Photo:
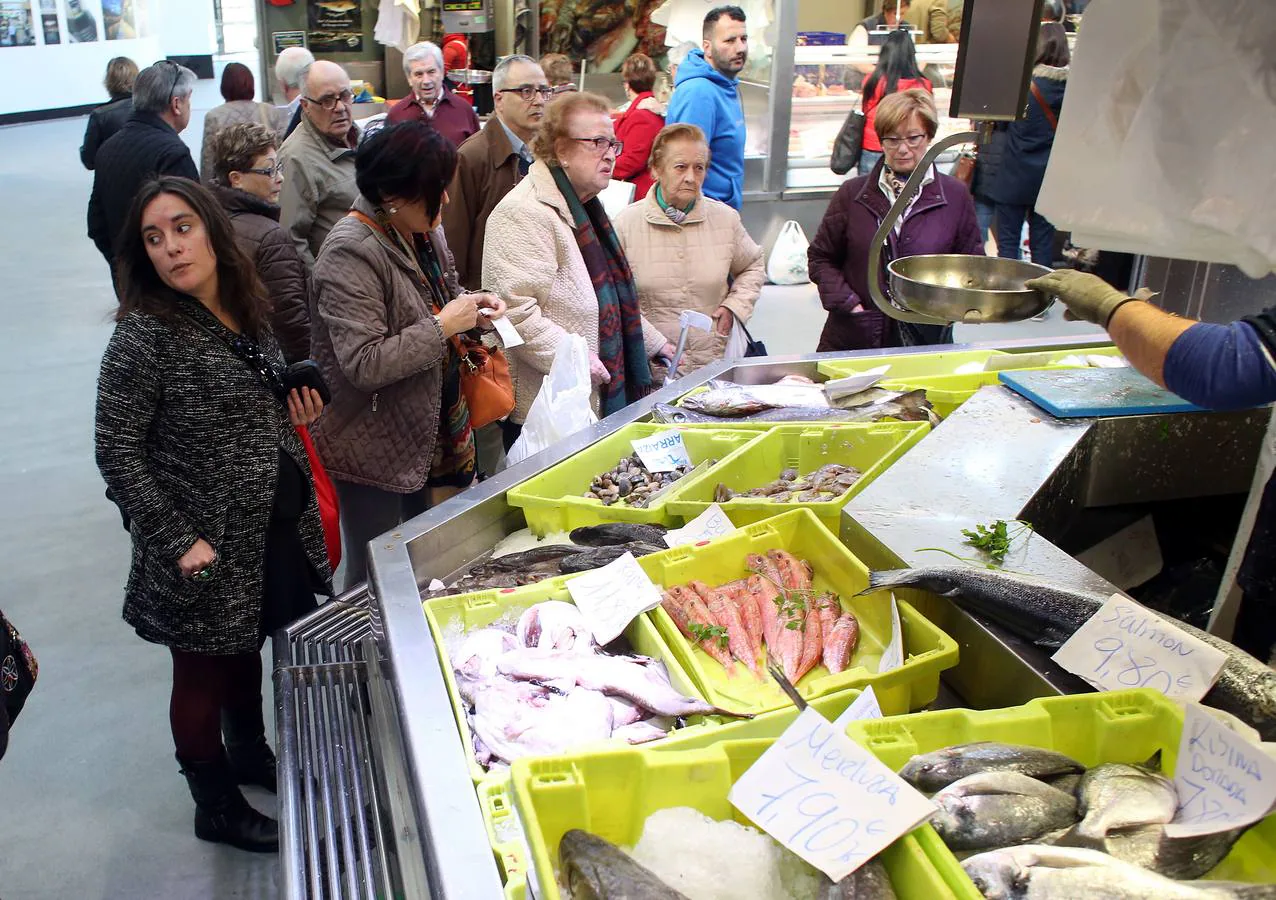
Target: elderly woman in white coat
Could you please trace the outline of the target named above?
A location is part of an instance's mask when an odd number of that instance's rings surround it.
[[[660,331],[642,316],[630,266],[597,195],[608,185],[622,143],[616,140],[607,99],[587,93],[565,96],[549,107],[531,149],[536,158],[527,176],[498,203],[488,220],[483,257],[482,285],[509,301],[508,317],[526,343],[508,351],[515,390],[515,408],[503,428],[507,450],[517,437],[565,333],[582,335],[590,350],[594,405],[600,416],[607,416],[650,392],[653,382],[649,361],[656,356],[671,357],[674,348]]]
[[[685,374],[724,357],[731,328],[736,320],[748,322],[765,280],[763,253],[744,228],[738,212],[726,204],[703,195],[702,189],[709,162],[709,149],[703,132],[697,126],[683,123],[667,126],[657,135],[652,148],[651,169],[657,185],[646,196],[617,215],[615,227],[633,271],[644,316],[670,340],[679,338],[681,313],[685,310],[699,311],[715,319],[714,332],[690,330],[679,371]]]

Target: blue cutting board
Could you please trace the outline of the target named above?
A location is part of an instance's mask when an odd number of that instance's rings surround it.
[[[1057,418],[1116,416],[1203,411],[1199,407],[1158,386],[1132,368],[1107,369],[1099,368],[1004,371],[999,374],[1001,382]]]

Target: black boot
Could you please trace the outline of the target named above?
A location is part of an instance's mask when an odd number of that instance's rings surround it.
[[[202,840],[227,844],[251,852],[275,853],[278,849],[278,825],[276,821],[258,812],[249,804],[240,791],[228,762],[224,757],[208,762],[178,761],[197,807],[194,820],[195,835]]]
[[[234,711],[223,710],[221,717],[222,730],[231,768],[238,784],[259,786],[273,793],[277,793],[277,760],[265,737],[265,726],[259,701],[255,708],[255,716],[252,707]]]

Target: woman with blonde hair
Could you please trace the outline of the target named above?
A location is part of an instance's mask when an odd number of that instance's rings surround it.
[[[673,349],[659,329],[643,318],[629,263],[598,196],[610,181],[623,144],[615,138],[608,100],[592,93],[573,93],[550,104],[531,148],[535,158],[527,176],[498,203],[488,220],[481,283],[510,301],[509,317],[526,343],[508,352],[517,405],[503,427],[508,450],[517,436],[565,333],[584,336],[590,350],[594,405],[602,417],[618,411],[653,388],[649,360],[658,355],[671,356]]]
[[[90,115],[80,153],[82,162],[86,169],[93,170],[98,149],[105,141],[123,127],[132,113],[132,95],[134,83],[139,71],[137,64],[130,57],[114,57],[109,61],[103,83],[110,97],[109,101],[96,108]]]
[[[633,270],[643,314],[670,340],[677,340],[683,310],[697,310],[715,319],[715,332],[690,331],[679,371],[687,373],[724,357],[728,336],[735,321],[747,323],[765,280],[763,253],[744,228],[738,212],[726,204],[703,195],[702,189],[711,154],[703,131],[693,124],[670,124],[656,135],[651,154],[651,170],[656,179],[654,189],[642,200],[626,208],[616,218],[616,231]]]

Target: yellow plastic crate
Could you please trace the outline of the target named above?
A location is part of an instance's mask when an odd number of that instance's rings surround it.
[[[885,366],[890,367],[883,377],[886,380],[898,381],[909,377],[953,374],[958,367],[974,362],[983,363],[991,357],[1005,355],[1004,351],[994,350],[969,350],[889,355],[820,361],[817,366],[818,373],[831,380],[845,377]]]
[[[647,816],[659,810],[674,807],[691,807],[712,818],[753,825],[726,800],[731,786],[774,741],[766,740],[724,741],[704,749],[664,753],[646,753],[636,748],[622,748],[529,761],[517,761],[511,772],[516,805],[524,823],[531,855],[528,879],[535,879],[540,900],[562,900],[557,878],[559,841],[567,831],[579,827],[627,849],[637,843]],[[913,832],[896,841],[880,855],[899,897],[953,900],[956,873],[943,871],[915,838]]]
[[[529,854],[523,828],[514,805],[510,780],[507,773],[504,777],[490,778],[477,785],[478,800],[490,843],[500,870],[507,900],[519,900],[526,896],[526,874]]]
[[[539,536],[555,531],[568,531],[581,526],[620,522],[672,525],[679,522],[667,505],[695,479],[707,476],[707,469],[684,477],[646,508],[631,507],[621,502],[606,506],[596,499],[583,497],[594,477],[615,467],[621,459],[633,454],[632,441],[672,430],[681,432],[693,465],[720,460],[759,436],[757,430],[713,429],[688,429],[683,426],[651,423],[635,423],[625,427],[508,491],[507,498],[510,505],[522,508],[529,528]]]
[[[466,753],[471,776],[475,783],[499,776],[487,773],[472,756],[473,736],[466,715],[466,704],[459,691],[447,646],[447,638],[457,633],[465,633],[503,620],[512,625],[521,613],[537,603],[550,599],[572,602],[563,584],[565,576],[521,588],[497,590],[423,600],[424,611],[437,646],[442,670],[452,704],[460,741]],[[634,619],[623,633],[636,653],[659,659],[666,665],[672,686],[686,696],[704,697],[665,642],[647,613]],[[687,719],[690,726],[714,724],[718,720],[695,716]]]
[[[1039,698],[1019,707],[989,711],[945,710],[879,720],[851,722],[846,733],[875,754],[883,763],[897,771],[914,755],[972,741],[996,741],[1034,746],[1061,752],[1090,767],[1105,762],[1141,763],[1160,750],[1163,770],[1173,774],[1183,723],[1183,709],[1152,689]],[[1276,816],[1269,816],[1243,835],[1226,858],[1204,877],[1213,879],[1276,883]],[[952,873],[956,859],[929,825],[924,825],[913,833],[941,871]],[[950,889],[959,897],[981,900],[980,894],[958,866]]]
[[[873,687],[883,711],[887,716],[919,708],[935,700],[941,671],[957,664],[958,644],[905,601],[898,601],[906,662],[894,670],[878,674],[877,667],[891,634],[889,592],[851,599],[868,584],[868,570],[809,510],[797,509],[744,527],[711,542],[677,548],[641,558],[639,563],[655,583],[665,586],[683,584],[694,579],[717,585],[747,577],[746,555],[780,548],[808,561],[814,569],[814,589],[835,592],[860,621],[859,645],[847,670],[833,676],[820,664],[796,685],[807,700],[851,688]],[[772,679],[756,680],[742,664],[736,663],[730,676],[721,665],[683,637],[665,610],[658,608],[649,614],[675,657],[700,688],[702,696],[721,708],[739,712],[762,713],[792,704]]]
[[[786,467],[794,469],[801,475],[812,472],[824,464],[835,463],[853,466],[861,472],[860,479],[833,499],[819,502],[773,502],[763,498],[737,497],[719,505],[736,526],[751,523],[797,508],[808,508],[833,531],[839,528],[841,511],[844,505],[929,433],[929,423],[911,422],[907,423],[842,423],[819,426],[778,426],[722,460],[710,476],[699,479],[668,504],[671,511],[688,521],[706,510],[714,501],[714,494],[719,482],[738,493],[774,481]]]

